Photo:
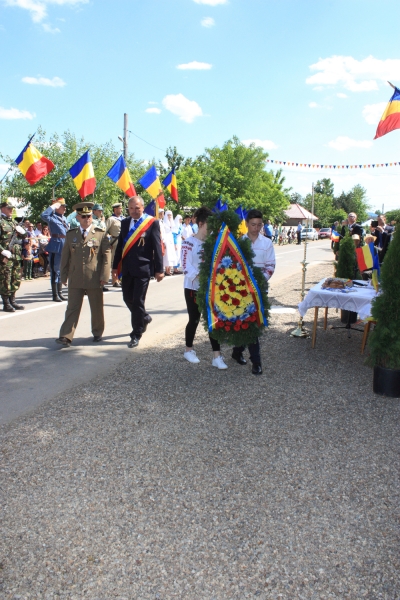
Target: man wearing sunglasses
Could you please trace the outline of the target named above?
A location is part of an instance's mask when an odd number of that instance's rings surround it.
[[[92,223],[92,202],[82,202],[72,207],[77,213],[76,217],[80,228],[74,228],[67,233],[61,259],[61,280],[65,285],[68,279],[68,302],[64,322],[61,327],[59,337],[56,342],[62,346],[69,347],[72,341],[78,322],[85,292],[88,297],[91,313],[91,325],[93,336],[93,342],[100,342],[104,329],[103,287],[109,278],[111,266],[111,250],[107,234]]]

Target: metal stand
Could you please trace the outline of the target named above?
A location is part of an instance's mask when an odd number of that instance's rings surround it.
[[[303,264],[302,270],[303,274],[302,275],[301,301],[303,301],[305,296],[305,285],[307,266],[306,258],[307,252],[307,234],[305,238],[304,249],[304,254],[303,261],[299,264]],[[297,328],[290,333],[291,336],[300,338],[301,337],[305,338],[310,336],[309,331],[305,329],[303,319],[300,315],[300,317]]]
[[[351,330],[360,332],[364,333],[364,330],[353,327],[352,327],[350,322],[351,318],[351,312],[355,312],[353,311],[348,311],[347,310],[348,314],[347,322],[345,326],[331,326],[330,329],[347,329],[348,333],[348,338],[352,337],[351,336]]]

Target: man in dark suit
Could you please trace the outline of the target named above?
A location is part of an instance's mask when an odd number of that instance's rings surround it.
[[[351,236],[352,235],[356,235],[355,234],[360,236],[360,240],[363,238],[364,234],[363,227],[362,229],[361,225],[356,222],[357,221],[357,217],[356,213],[352,212],[351,211],[348,215],[348,225],[346,226],[342,226],[341,235],[343,238],[348,230],[349,231]]]
[[[145,312],[145,300],[150,278],[153,274],[158,283],[164,278],[160,231],[160,226],[158,220],[144,213],[144,200],[139,196],[135,196],[128,202],[128,211],[130,216],[122,221],[113,264],[113,278],[122,273],[122,289],[124,301],[131,313],[132,331],[130,335],[131,339],[128,347],[133,348],[138,346],[140,339],[152,318]]]

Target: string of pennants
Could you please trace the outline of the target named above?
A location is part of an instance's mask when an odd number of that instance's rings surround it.
[[[361,169],[372,168],[385,167],[400,166],[400,161],[396,162],[384,163],[379,163],[359,165],[340,165],[318,164],[301,163],[284,161],[275,160],[267,159],[266,162],[269,163],[273,163],[279,165],[298,167],[306,168],[329,169]]]

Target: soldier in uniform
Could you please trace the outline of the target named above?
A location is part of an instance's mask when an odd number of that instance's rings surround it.
[[[106,224],[105,219],[103,213],[103,206],[97,203],[96,202],[93,206],[92,213],[93,224],[98,228],[105,232],[106,229]]]
[[[112,250],[111,259],[111,264],[113,264],[118,239],[121,228],[121,222],[123,219],[123,208],[122,203],[114,203],[112,206],[113,210],[113,214],[107,219],[106,224],[106,231],[109,235],[110,245]],[[121,287],[117,277],[113,275],[112,278],[112,283],[113,287]]]
[[[61,327],[59,337],[56,342],[67,347],[71,344],[78,322],[85,292],[87,294],[90,306],[93,341],[97,342],[101,341],[104,328],[103,286],[109,278],[111,265],[110,264],[111,250],[106,233],[92,224],[92,212],[93,202],[81,202],[73,207],[77,212],[77,219],[80,224],[79,228],[73,229],[67,233],[61,260],[61,280],[65,285],[68,279],[68,302],[64,322]]]
[[[19,289],[21,281],[20,267],[22,247],[22,239],[26,236],[26,232],[12,217],[13,205],[7,202],[1,203],[0,227],[0,291],[3,302],[3,311],[8,312],[13,312],[16,310],[22,310],[25,308],[15,302],[15,293]]]
[[[64,215],[66,211],[66,204],[64,198],[53,199],[52,204],[41,214],[41,218],[48,223],[51,238],[45,249],[49,253],[48,257],[50,270],[53,301],[59,302],[68,300],[62,294],[62,284],[60,274],[61,255],[69,226]]]

